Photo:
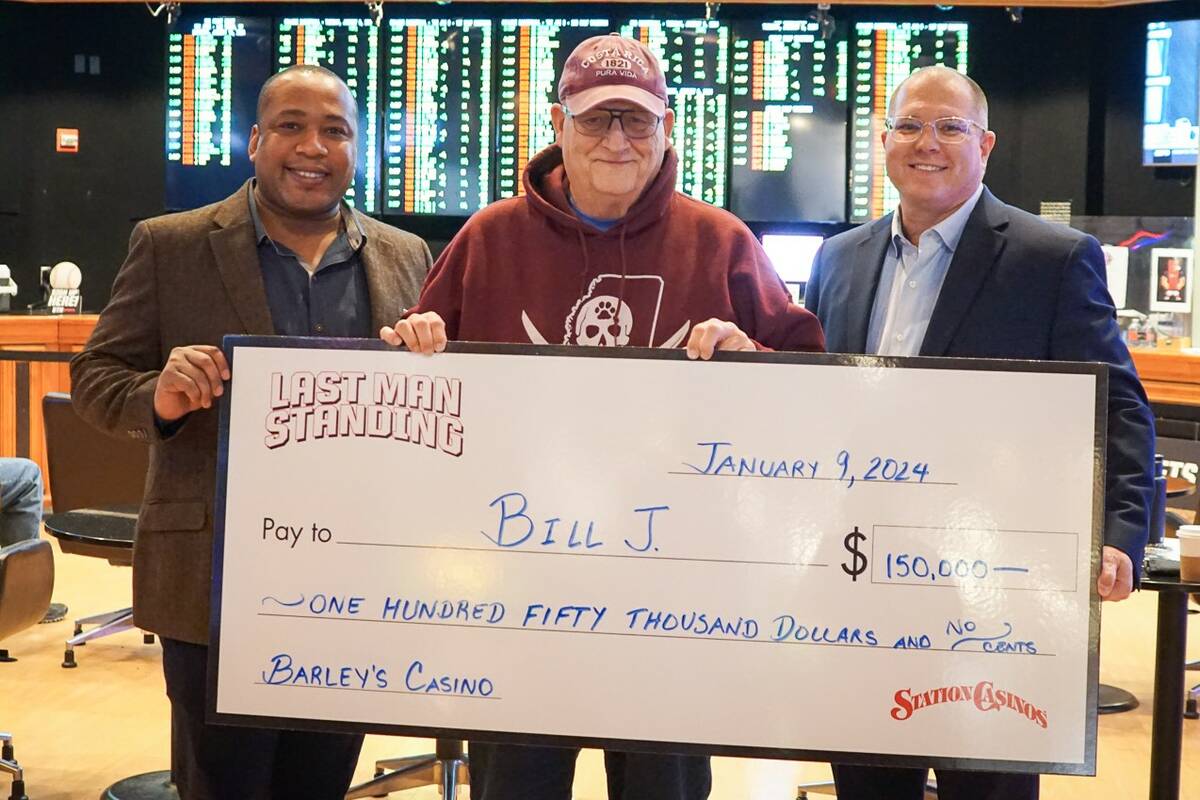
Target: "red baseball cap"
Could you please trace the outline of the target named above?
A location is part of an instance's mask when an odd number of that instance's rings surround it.
[[[613,33],[591,37],[580,44],[570,55],[565,63],[558,87],[558,99],[575,114],[581,113],[603,102],[616,99],[632,102],[661,117],[666,113],[667,93],[665,76],[655,55],[641,42]]]

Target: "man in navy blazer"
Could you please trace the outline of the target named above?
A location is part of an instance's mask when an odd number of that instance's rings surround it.
[[[1097,590],[1103,600],[1125,600],[1136,581],[1148,532],[1154,448],[1153,417],[1119,329],[1104,277],[1105,259],[1095,238],[1043,220],[999,201],[981,183],[996,136],[987,129],[987,100],[975,81],[946,67],[928,67],[911,74],[892,95],[883,141],[889,177],[900,194],[899,209],[883,218],[828,239],[817,254],[806,292],[806,305],[823,323],[828,352],[1104,362],[1109,366],[1109,382],[1104,546]],[[927,769],[833,765],[839,799],[917,800],[922,797]],[[1028,800],[1039,796],[1037,775],[937,770],[941,800]]]

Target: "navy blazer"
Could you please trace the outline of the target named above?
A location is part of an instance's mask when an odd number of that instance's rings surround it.
[[[968,220],[935,305],[920,352],[922,356],[968,357],[1102,362],[1108,365],[1109,381],[1105,502],[1105,543],[1123,550],[1132,560],[1137,581],[1147,538],[1153,485],[1154,423],[1147,399],[1121,335],[1105,279],[1105,260],[1098,240],[1063,225],[1053,224],[998,200],[985,188]],[[805,305],[816,314],[824,328],[828,352],[863,353],[892,223],[892,214],[828,239],[817,253],[805,295]]]

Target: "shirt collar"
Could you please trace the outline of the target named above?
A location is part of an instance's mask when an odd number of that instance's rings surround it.
[[[366,241],[366,235],[356,215],[346,202],[342,200],[339,207],[341,217],[342,229],[350,246],[355,252],[359,251]],[[265,241],[272,241],[262,223],[258,210],[254,189],[256,185],[256,179],[252,179],[248,187],[248,199],[250,215],[255,229],[255,242],[260,245]]]
[[[623,218],[608,219],[595,217],[589,215],[579,209],[568,191],[567,194],[567,201],[572,211],[579,219],[595,228],[605,231],[617,225]]]
[[[966,224],[983,191],[983,184],[981,183],[970,198],[949,216],[928,230],[934,232],[946,249],[952,253],[956,250],[965,229]],[[891,221],[891,239],[895,254],[899,256],[902,244],[908,241],[904,234],[901,223],[901,210],[898,204]]]

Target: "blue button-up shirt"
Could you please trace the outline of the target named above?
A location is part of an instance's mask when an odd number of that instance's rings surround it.
[[[359,254],[367,237],[354,214],[343,201],[341,208],[341,231],[311,275],[296,254],[285,246],[274,242],[265,231],[258,213],[252,181],[248,190],[250,215],[254,224],[258,255],[274,329],[277,335],[369,338],[372,334],[369,292]],[[174,436],[190,415],[168,422],[161,421],[155,414],[155,424],[164,439]]]
[[[944,280],[968,219],[982,193],[982,183],[973,196],[951,215],[923,233],[915,246],[903,234],[900,208],[896,209],[892,219],[891,240],[886,252],[870,321],[866,348],[868,353],[892,356],[918,356]]]
[[[372,331],[369,291],[360,255],[366,236],[354,214],[343,201],[341,209],[341,230],[314,270],[309,271],[295,252],[271,239],[262,224],[257,208],[253,181],[249,189],[249,209],[254,226],[259,260],[275,333],[279,335],[304,336],[371,337]]]

